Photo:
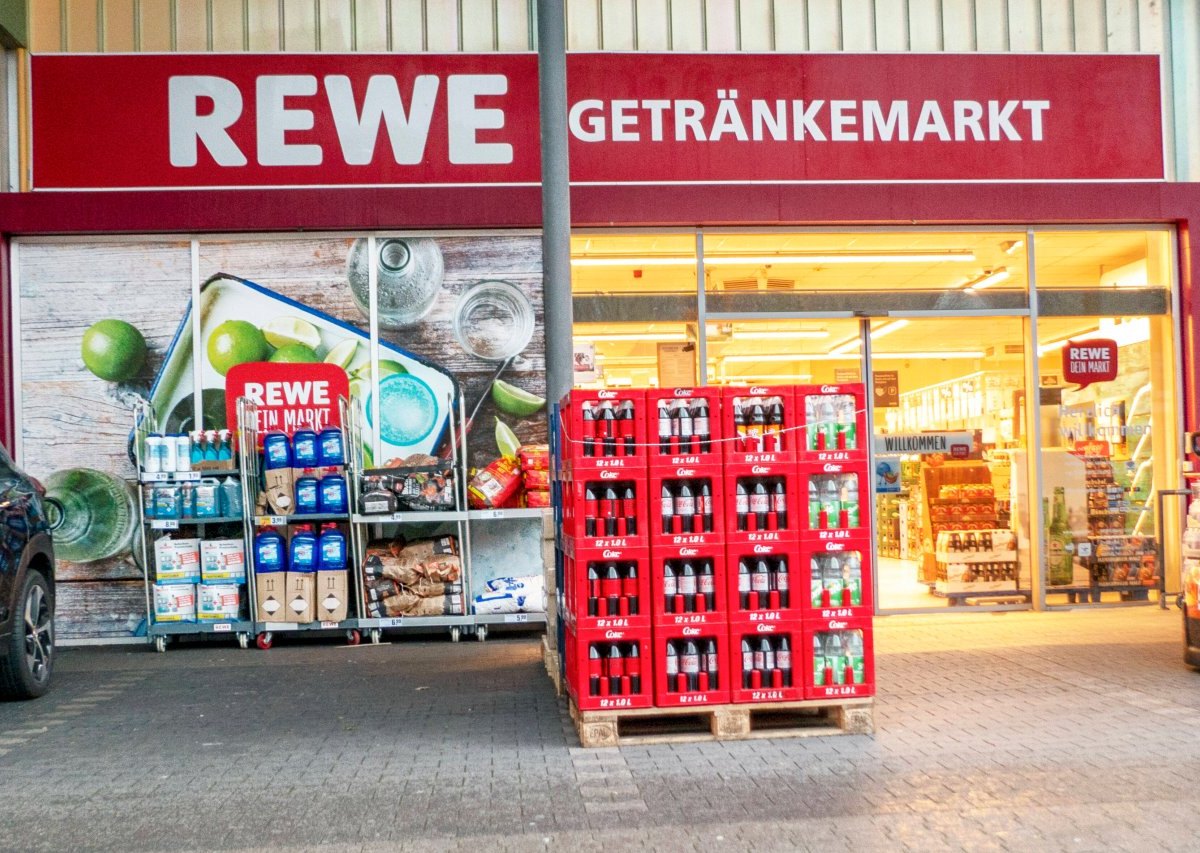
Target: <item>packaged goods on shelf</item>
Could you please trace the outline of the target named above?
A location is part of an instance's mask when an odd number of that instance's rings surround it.
[[[192,623],[196,621],[196,586],[192,584],[155,584],[153,588],[154,622],[179,622]]]
[[[435,539],[415,541],[407,544],[402,540],[378,541],[368,544],[363,567],[368,612],[375,617],[461,615],[464,611],[460,560],[457,540],[449,535]]]
[[[200,539],[175,539],[170,536],[164,536],[155,541],[154,547],[155,553],[156,577],[159,584],[179,583],[184,584],[193,584],[201,581],[200,546]]]
[[[239,539],[220,539],[216,540],[201,540],[200,545],[200,564],[201,578],[204,583],[217,582],[244,581],[246,577],[246,558],[243,541]]]
[[[241,587],[237,584],[224,583],[220,584],[201,584],[196,589],[196,616],[199,621],[214,621],[238,619],[241,613]]]
[[[519,497],[523,482],[522,472],[520,464],[516,459],[502,456],[477,473],[472,479],[467,489],[469,506],[474,509],[500,508],[512,505]]]
[[[473,602],[476,614],[490,614],[546,612],[546,597],[543,576],[530,576],[495,578],[486,582],[484,591],[474,596]]]
[[[523,471],[527,472],[534,471],[549,471],[549,445],[545,444],[537,445],[523,445],[518,448],[518,460]]]
[[[349,608],[348,593],[348,573],[344,570],[318,571],[316,575],[316,593],[315,600],[316,618],[321,621],[341,621],[347,617]]]
[[[376,469],[362,478],[363,510],[365,514],[389,513],[397,511],[447,510],[455,507],[455,478],[453,466],[447,461],[423,454],[415,454],[405,458],[400,466],[386,472]]]
[[[525,505],[529,508],[547,508],[552,505],[551,498],[551,494],[549,490],[527,490],[525,496]]]
[[[316,584],[315,573],[306,571],[300,572],[290,571],[286,573],[285,612],[283,619],[290,622],[305,623],[314,621],[315,615],[315,600]]]
[[[261,621],[282,621],[286,619],[285,609],[287,573],[282,571],[256,573],[255,580],[256,602],[256,620]]]

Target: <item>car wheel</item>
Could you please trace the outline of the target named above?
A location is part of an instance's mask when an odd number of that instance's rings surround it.
[[[53,600],[47,582],[37,570],[29,569],[23,585],[12,633],[0,659],[0,693],[9,698],[29,699],[43,695],[49,687],[54,657],[54,643]]]

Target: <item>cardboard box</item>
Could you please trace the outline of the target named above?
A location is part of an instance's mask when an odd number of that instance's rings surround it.
[[[271,514],[280,515],[287,515],[295,512],[293,469],[289,468],[265,470],[263,478],[266,504]]]
[[[255,577],[256,593],[256,621],[291,621],[285,612],[286,590],[286,572],[270,572],[268,573],[256,573]]]
[[[229,581],[244,582],[246,577],[246,558],[243,541],[240,539],[202,540],[200,546],[200,569],[203,582],[208,583],[215,581]]]
[[[303,623],[314,621],[315,611],[316,574],[307,572],[286,572],[285,607],[285,621]]]
[[[194,584],[201,580],[200,553],[200,539],[176,539],[168,535],[160,538],[154,542],[156,573],[156,581],[160,584],[178,583],[183,584]]]
[[[199,621],[218,621],[235,620],[239,618],[241,609],[241,587],[237,584],[201,584],[197,589],[196,615]]]
[[[346,570],[320,571],[316,573],[315,613],[317,621],[342,621],[348,617],[348,574]]]
[[[154,612],[155,623],[178,622],[192,623],[196,621],[196,601],[195,584],[171,584],[163,585],[155,584],[153,588]]]

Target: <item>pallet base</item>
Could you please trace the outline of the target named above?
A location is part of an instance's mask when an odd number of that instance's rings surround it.
[[[556,696],[561,697],[563,693],[559,653],[551,647],[548,633],[542,636],[543,663],[550,678],[554,685]]]
[[[845,734],[874,734],[873,699],[856,698],[847,700],[818,700],[756,704],[718,705],[702,707],[650,708],[619,711],[580,711],[572,698],[569,708],[582,746],[589,748],[630,745],[811,736]]]

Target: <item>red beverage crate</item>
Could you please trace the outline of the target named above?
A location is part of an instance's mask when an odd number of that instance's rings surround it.
[[[652,545],[672,546],[718,544],[724,541],[724,491],[723,470],[720,464],[700,465],[687,465],[664,468],[652,467],[649,474],[649,486],[650,508],[648,512]],[[692,493],[690,498],[679,495],[680,487],[685,484]],[[706,512],[701,492],[708,491]],[[671,488],[671,496],[669,500],[664,494],[664,486]],[[664,521],[670,521],[670,532],[665,531]],[[690,530],[684,523],[690,517]],[[670,515],[665,514],[669,507]]]
[[[610,710],[651,707],[654,703],[654,671],[650,630],[644,629],[569,629],[565,632],[566,674],[568,691],[580,710]],[[612,655],[615,646],[617,655]]]
[[[805,682],[803,663],[804,637],[800,622],[777,623],[757,622],[740,619],[730,622],[730,651],[734,677],[731,683],[731,700],[736,703],[797,701],[803,699]]]
[[[804,568],[799,543],[795,541],[727,544],[726,549],[726,580],[730,619],[752,622],[799,622],[802,617],[805,596],[808,592],[807,580],[808,576]],[[756,571],[761,560],[767,573]],[[743,562],[749,571],[742,572]],[[780,572],[780,567],[787,567],[785,572]]]
[[[783,542],[797,540],[803,524],[798,488],[800,479],[795,463],[727,463],[724,470],[725,538],[727,543]],[[765,528],[760,530],[759,523],[761,495],[755,495],[755,487],[760,481],[767,490],[765,521]],[[745,506],[739,508],[738,482],[745,488]],[[777,500],[781,497],[785,503],[783,517],[776,511]],[[746,530],[739,530],[744,517]],[[776,485],[782,485],[782,490],[776,493]]]
[[[651,467],[662,466],[670,467],[720,463],[723,457],[723,421],[721,415],[721,388],[712,386],[694,388],[652,389],[646,390],[647,410],[647,436],[649,444],[649,462]],[[702,409],[697,405],[700,400],[707,408],[707,426],[695,416]]]
[[[659,707],[722,704],[730,702],[730,680],[733,673],[728,651],[728,624],[723,622],[709,625],[688,625],[673,627],[657,625],[652,628],[655,679],[655,705]],[[674,663],[679,671],[668,676],[668,645],[675,649]],[[717,687],[712,687],[709,680],[711,671],[716,673]],[[710,654],[716,654],[715,667],[709,660]],[[680,690],[680,676],[685,677],[684,689]],[[695,659],[688,653],[691,649],[696,652]]]
[[[563,617],[579,630],[618,628],[635,630],[650,628],[652,607],[650,550],[646,548],[589,548],[575,547],[574,553],[565,557],[564,577],[567,596],[567,612]]]
[[[722,428],[725,463],[770,463],[795,462],[797,450],[802,440],[801,422],[795,409],[794,386],[755,386],[743,387],[727,386],[722,389]],[[760,411],[766,421],[782,420],[782,423],[758,423],[756,416]]]
[[[806,699],[823,699],[871,696],[875,691],[875,663],[873,647],[873,627],[870,619],[851,619],[847,620],[833,620],[821,625],[804,624],[804,647],[798,651],[804,662],[804,695]],[[849,636],[855,632],[861,637],[862,662],[857,679],[848,659]],[[829,647],[828,640],[832,636],[837,636],[841,654],[837,655],[838,649]],[[818,656],[815,642],[821,640],[821,652]]]
[[[802,463],[799,467],[800,474],[798,485],[799,499],[803,502],[798,508],[804,535],[837,533],[841,536],[822,535],[813,537],[817,539],[849,538],[852,534],[869,533],[871,484],[867,477],[865,461],[849,462]],[[858,516],[856,521],[852,511],[846,508],[847,498],[854,499],[845,487],[848,477],[856,484]]]
[[[645,547],[649,545],[647,483],[644,477],[625,472],[602,471],[597,476],[563,482],[563,491],[570,498],[564,499],[562,533],[564,540],[573,540],[569,548],[593,547],[598,548],[618,548]],[[616,496],[615,502],[605,497],[611,487]],[[634,520],[634,532],[629,532],[629,518]],[[587,499],[590,487],[594,500]]]
[[[651,586],[653,622],[656,626],[671,627],[686,625],[705,625],[724,624],[728,619],[726,566],[724,545],[718,544],[671,546],[651,545]],[[667,597],[667,571],[669,567],[674,573],[671,585],[676,593]],[[682,574],[683,563],[691,563],[696,574],[685,579]],[[711,576],[704,573],[704,565],[712,566]],[[711,594],[705,587],[710,580],[712,584]],[[689,599],[692,603],[688,610]]]
[[[867,442],[870,438],[866,425],[866,404],[865,387],[861,382],[841,385],[804,385],[795,387],[795,406],[800,418],[801,429],[797,431],[797,449],[801,461],[826,462],[865,461]]]
[[[805,623],[814,625],[853,618],[870,618],[873,614],[871,555],[870,538],[866,535],[858,535],[846,540],[804,541],[800,550],[800,565],[801,579],[798,586]]]
[[[644,467],[647,455],[647,416],[645,390],[639,389],[575,390],[564,396],[561,406],[561,437],[564,459],[574,460],[623,459],[637,459]]]

